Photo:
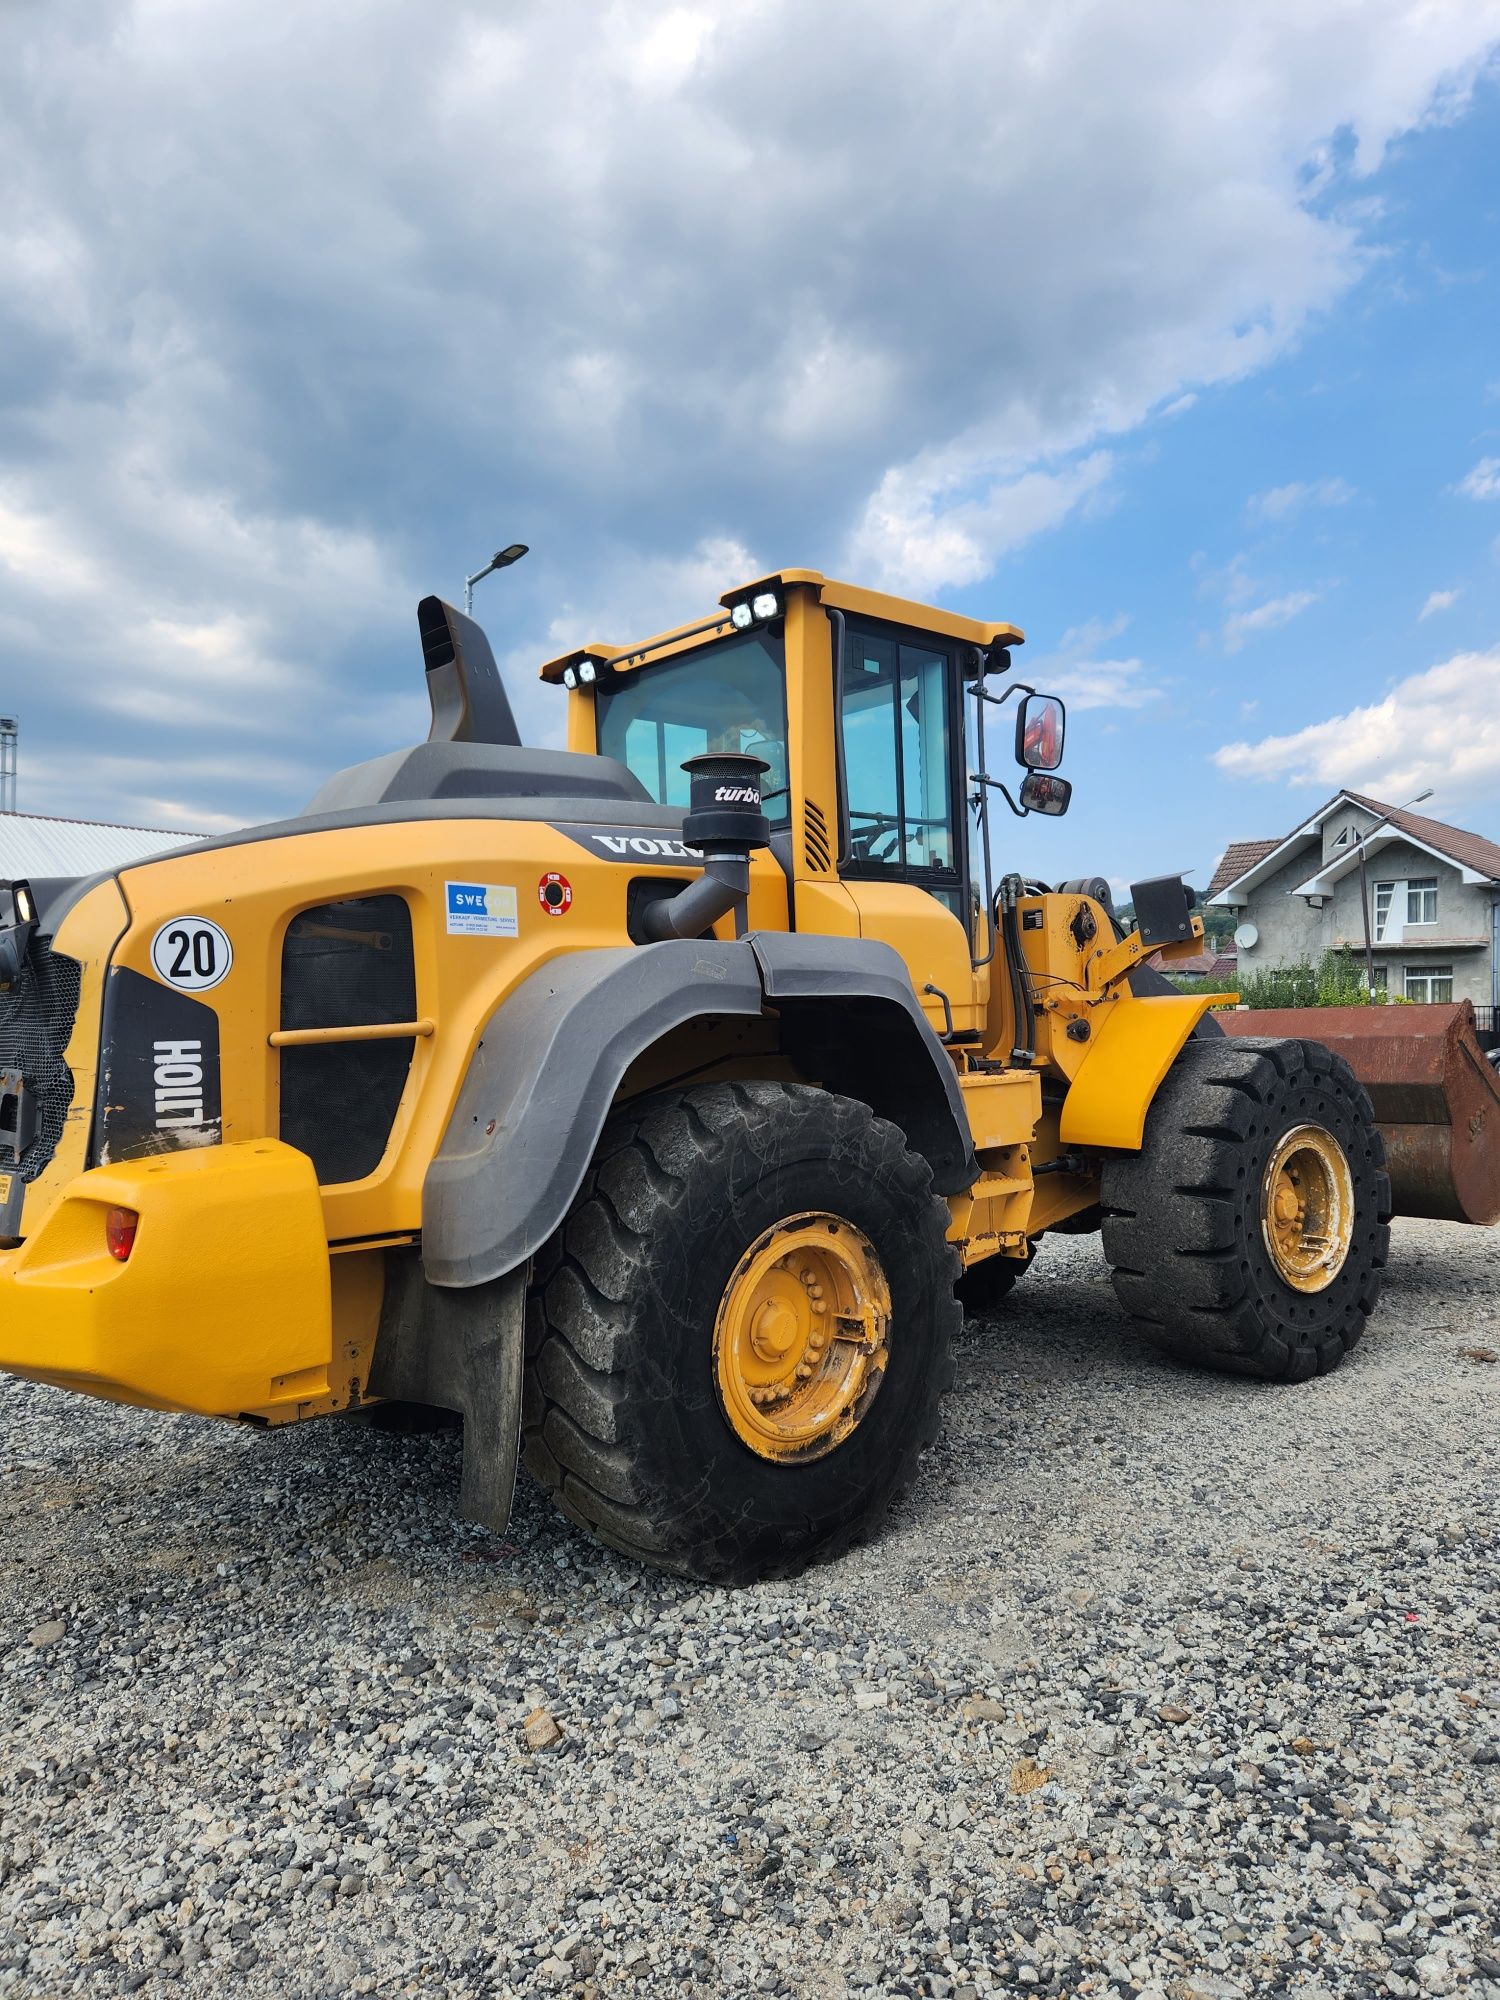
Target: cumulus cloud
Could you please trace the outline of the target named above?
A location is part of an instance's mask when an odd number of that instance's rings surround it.
[[[990,573],[998,557],[1045,529],[1058,525],[1078,504],[1099,491],[1111,471],[1111,455],[1101,450],[1062,470],[1035,470],[988,482],[982,461],[961,450],[930,454],[912,466],[885,475],[852,536],[847,565],[864,580],[927,597],[948,587],[980,581]]]
[[[1309,483],[1295,482],[1268,490],[1252,498],[1247,509],[1252,519],[1268,522],[1284,520],[1310,507],[1334,507],[1344,505],[1354,498],[1355,489],[1342,478],[1332,477]]]
[[[1233,776],[1277,780],[1329,789],[1348,787],[1391,799],[1406,796],[1429,785],[1442,788],[1443,800],[1476,795],[1492,797],[1500,780],[1500,649],[1464,653],[1398,682],[1383,699],[1286,734],[1223,746],[1214,755],[1216,766]]]
[[[1124,631],[1129,619],[1122,613],[1108,620],[1094,619],[1065,631],[1056,650],[1026,659],[1026,678],[1048,691],[1062,696],[1071,710],[1111,708],[1138,709],[1162,697],[1162,688],[1147,677],[1147,670],[1140,657],[1118,657],[1111,651],[1112,644]]]
[[[1240,651],[1248,638],[1289,623],[1319,599],[1320,593],[1312,590],[1301,590],[1265,601],[1247,610],[1232,612],[1225,621],[1222,634],[1223,647],[1228,654]]]
[[[1477,500],[1487,500],[1500,498],[1500,457],[1488,457],[1480,459],[1459,484],[1459,491],[1468,497]]]
[[[465,3],[369,0],[282,11],[247,0],[93,0],[85,9],[13,8],[0,80],[0,445],[7,469],[0,604],[6,683],[25,692],[23,790],[72,750],[135,759],[172,777],[162,796],[241,813],[283,805],[307,754],[363,755],[375,723],[420,701],[411,601],[517,536],[535,553],[484,595],[501,653],[541,658],[567,610],[633,609],[639,579],[696,581],[701,549],[719,544],[935,594],[983,581],[1006,551],[1104,502],[1131,429],[1275,358],[1353,283],[1379,246],[1380,216],[1353,199],[1394,138],[1462,106],[1500,24],[1497,0],[1365,0],[1356,35],[1344,0],[1160,0],[1149,9],[838,0],[811,12],[786,0]],[[220,777],[213,711],[281,748],[281,762]],[[123,781],[79,756],[73,810],[121,811]],[[518,691],[522,727],[544,735],[553,719],[529,686]]]
[[[1461,594],[1460,590],[1456,589],[1435,590],[1429,594],[1418,615],[1420,621],[1451,608]]]

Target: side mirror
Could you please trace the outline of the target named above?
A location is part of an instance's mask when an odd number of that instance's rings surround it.
[[[1065,706],[1058,697],[1031,693],[1024,698],[1017,714],[1015,745],[1016,762],[1031,770],[1054,771],[1062,761],[1065,730]]]
[[[1051,816],[1060,816],[1066,813],[1071,802],[1072,783],[1044,771],[1030,770],[1022,781],[1019,790],[1020,803],[1025,810]]]

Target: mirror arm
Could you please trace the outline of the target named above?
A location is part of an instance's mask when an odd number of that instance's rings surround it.
[[[982,788],[991,788],[999,791],[1015,816],[1024,818],[1030,816],[1029,809],[1016,803],[1008,788],[1002,781],[993,778],[982,772],[970,772],[970,780]],[[976,793],[976,801],[983,796]]]
[[[1015,695],[1032,695],[1038,693],[1035,688],[1023,683],[1012,683],[998,696],[990,694],[986,688],[984,682],[981,680],[974,685],[974,693],[979,701],[988,703],[998,708],[1003,706]]]

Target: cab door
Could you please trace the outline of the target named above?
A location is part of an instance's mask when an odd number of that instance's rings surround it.
[[[950,1031],[943,995],[947,999],[953,1034],[967,1035],[983,1027],[983,1007],[971,955],[961,689],[955,648],[920,634],[850,620],[844,630],[838,696],[844,836],[840,874],[858,912],[861,934],[888,942],[904,959],[924,1008],[940,1036]]]

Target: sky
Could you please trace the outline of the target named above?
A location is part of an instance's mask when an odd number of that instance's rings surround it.
[[[297,811],[330,770],[426,734],[414,605],[515,539],[533,552],[477,595],[528,742],[561,741],[561,696],[534,681],[539,661],[587,638],[624,641],[711,609],[725,587],[782,564],[810,567],[1025,628],[1016,670],[1069,700],[1070,817],[999,829],[997,859],[1035,876],[1207,874],[1227,840],[1282,834],[1345,783],[1397,804],[1431,784],[1429,812],[1500,838],[1500,0],[1048,0],[846,0],[476,6],[340,0],[289,10],[249,0],[6,0],[0,126],[0,709],[20,717],[22,809],[209,831]]]

